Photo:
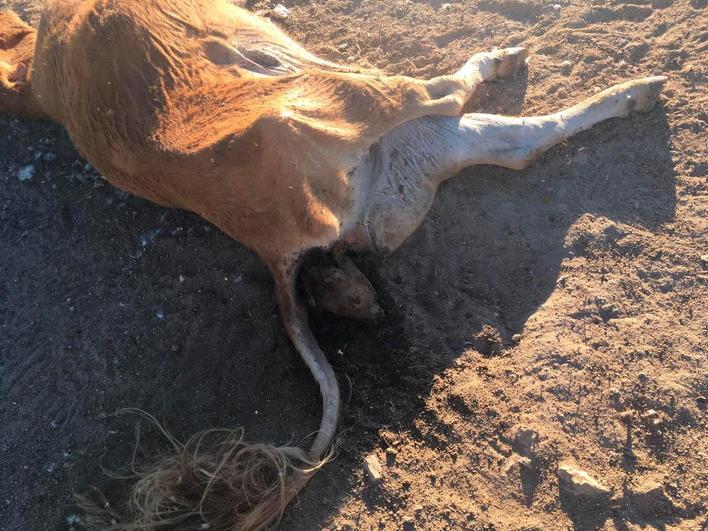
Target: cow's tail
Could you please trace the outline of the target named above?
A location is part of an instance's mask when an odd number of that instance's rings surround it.
[[[106,505],[102,506],[83,497],[79,500],[89,528],[118,530],[171,529],[195,529],[253,531],[263,529],[279,520],[286,507],[320,467],[329,460],[337,426],[340,402],[338,385],[333,371],[310,330],[305,309],[296,295],[295,282],[298,264],[289,268],[273,268],[277,297],[286,331],[319,385],[323,400],[323,412],[318,433],[309,451],[293,446],[277,446],[244,442],[243,430],[210,430],[197,434],[182,444],[160,427],[173,446],[174,453],[138,475],[139,479],[133,487],[130,502],[130,521],[126,523]],[[159,427],[155,418],[147,416]]]

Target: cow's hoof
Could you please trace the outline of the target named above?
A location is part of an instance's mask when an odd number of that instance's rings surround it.
[[[526,66],[528,57],[528,49],[521,47],[514,47],[497,50],[491,53],[493,56],[496,69],[496,76],[499,78],[508,78],[514,76],[518,71]]]
[[[625,89],[627,94],[628,111],[647,112],[653,108],[657,101],[667,80],[667,76],[655,76],[628,82]]]

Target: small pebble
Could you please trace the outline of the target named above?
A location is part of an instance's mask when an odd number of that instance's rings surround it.
[[[573,64],[570,60],[566,60],[561,63],[561,69],[562,73],[566,75],[570,74],[571,70],[572,70]]]
[[[569,493],[579,497],[589,497],[593,498],[606,497],[610,494],[610,489],[602,484],[586,472],[569,464],[563,464],[558,467],[557,473],[561,481],[561,486]]]
[[[620,391],[616,388],[611,388],[609,394],[612,407],[617,408],[621,407],[622,404],[621,395]]]
[[[512,341],[519,343],[521,340],[523,336],[522,334],[514,334],[512,337]]]
[[[289,9],[282,4],[278,4],[271,10],[270,14],[271,18],[279,20],[285,20],[289,15]]]
[[[403,518],[403,530],[406,531],[411,531],[415,529],[415,523],[414,519],[410,516],[407,516]]]
[[[388,448],[386,451],[386,461],[388,466],[391,467],[395,465],[397,456],[397,451],[393,448]]]
[[[34,176],[36,172],[36,168],[32,163],[19,169],[17,173],[17,178],[22,182],[30,181]]]
[[[363,463],[364,470],[369,478],[373,483],[379,483],[382,478],[382,468],[379,460],[375,454],[369,454],[364,460],[364,465]]]

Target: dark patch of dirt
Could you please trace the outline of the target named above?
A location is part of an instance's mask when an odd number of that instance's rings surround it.
[[[705,1],[415,1],[285,1],[291,10],[286,29],[312,50],[331,59],[422,77],[454,71],[473,53],[494,47],[524,45],[532,51],[529,73],[483,86],[468,109],[507,114],[546,114],[566,107],[614,83],[651,74],[667,74],[670,79],[660,105],[652,113],[607,122],[550,151],[530,169],[518,172],[491,167],[470,168],[444,186],[428,219],[403,248],[367,273],[383,298],[387,318],[372,325],[315,313],[312,327],[339,374],[345,400],[338,458],[322,470],[286,514],[281,529],[402,529],[408,516],[416,529],[632,529],[637,527],[699,529],[705,524],[708,488],[706,331],[708,264],[706,37]],[[255,256],[193,215],[158,207],[113,190],[77,157],[64,131],[49,124],[0,117],[0,403],[0,528],[11,530],[79,528],[71,495],[98,484],[114,497],[121,491],[99,468],[119,469],[132,457],[135,418],[106,416],[125,406],[151,411],[182,439],[203,428],[245,426],[252,440],[298,441],[308,436],[319,421],[319,397],[308,372],[290,347],[277,315],[269,273]],[[613,490],[609,506],[581,506],[560,492],[556,469],[561,462],[573,462]],[[384,464],[389,447],[398,451],[378,488],[366,482],[361,460],[373,451]],[[168,447],[158,434],[144,426],[141,435],[146,460]],[[539,434],[532,453],[521,456],[517,433],[521,426]],[[33,19],[38,2],[0,0]],[[31,163],[37,171],[30,181],[19,181],[17,172]],[[659,483],[655,509],[642,487]]]

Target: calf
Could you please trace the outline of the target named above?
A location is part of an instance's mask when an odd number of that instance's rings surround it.
[[[269,22],[225,0],[61,0],[47,5],[37,33],[10,13],[0,14],[0,111],[51,119],[65,126],[79,152],[114,185],[155,202],[195,212],[256,252],[272,271],[278,303],[287,334],[318,383],[323,397],[321,425],[309,450],[244,443],[238,431],[208,445],[204,434],[183,445],[175,441],[178,457],[163,462],[137,482],[132,499],[136,526],[144,528],[167,526],[193,529],[203,522],[214,528],[261,529],[280,517],[285,506],[325,460],[337,428],[340,399],[335,375],[309,328],[306,311],[296,292],[296,279],[305,255],[315,249],[338,254],[368,251],[384,254],[395,251],[419,225],[432,204],[438,185],[467,166],[487,163],[521,170],[551,146],[606,119],[652,108],[666,79],[653,77],[620,84],[568,109],[550,115],[525,118],[462,113],[463,106],[482,82],[510,76],[525,65],[527,51],[519,47],[473,55],[459,71],[426,81],[334,64],[312,55]],[[329,308],[363,318],[379,312],[368,281],[345,259],[341,269],[323,265],[309,273],[312,294]]]

